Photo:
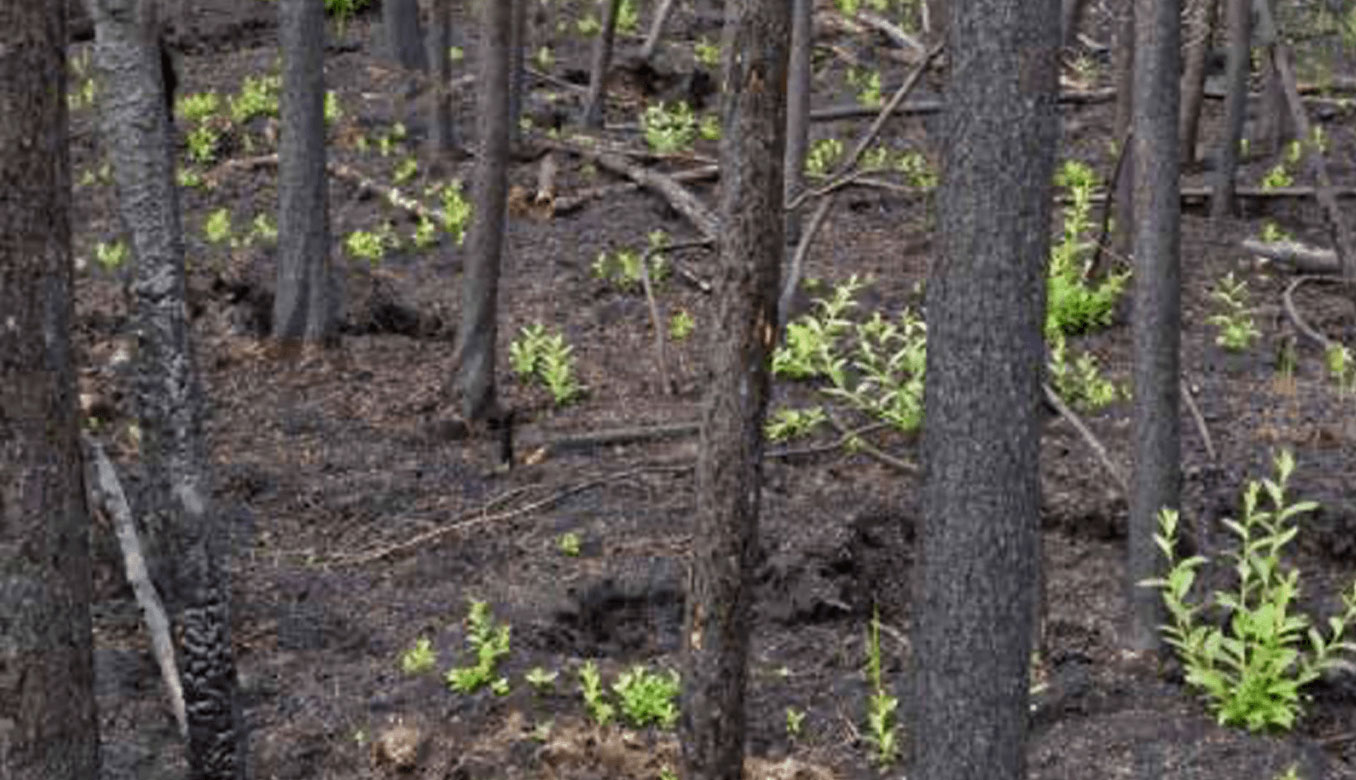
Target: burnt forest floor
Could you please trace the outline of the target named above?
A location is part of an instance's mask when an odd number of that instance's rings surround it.
[[[696,330],[668,347],[676,393],[662,392],[645,295],[598,280],[590,268],[600,251],[643,247],[651,230],[685,242],[696,230],[651,192],[612,192],[545,220],[531,208],[541,154],[523,156],[510,171],[516,193],[503,266],[499,340],[501,399],[515,411],[513,469],[498,468],[499,438],[460,430],[449,385],[464,250],[446,238],[424,252],[411,248],[412,218],[348,180],[330,180],[335,263],[345,271],[347,304],[342,348],[294,362],[277,357],[259,336],[271,306],[272,244],[245,238],[256,215],[276,215],[276,167],[256,159],[276,151],[274,120],[258,119],[225,133],[215,164],[196,166],[210,185],[181,189],[195,342],[206,391],[217,509],[230,529],[236,647],[256,778],[657,778],[678,760],[671,730],[594,725],[578,691],[578,668],[594,659],[607,686],[630,667],[677,668],[697,439],[691,432],[590,444],[580,439],[603,432],[695,422],[701,400],[714,259],[705,251],[671,252],[674,271],[656,290],[663,311],[690,313]],[[808,440],[768,445],[748,705],[750,778],[880,777],[866,734],[865,628],[878,607],[885,682],[905,695],[918,479],[858,450],[831,446],[839,434],[823,427]],[[1070,423],[1051,412],[1041,448],[1048,613],[1031,718],[1031,778],[1273,778],[1295,765],[1301,778],[1356,777],[1356,676],[1336,674],[1315,684],[1301,724],[1290,734],[1255,735],[1216,726],[1174,667],[1150,668],[1120,654],[1126,500]],[[1211,459],[1194,420],[1184,413],[1185,514],[1204,552],[1221,556],[1245,480],[1269,474],[1271,454],[1287,447],[1298,461],[1292,492],[1322,504],[1303,524],[1292,560],[1303,571],[1302,607],[1326,617],[1356,574],[1356,401],[1326,378],[1321,351],[1295,334],[1280,301],[1293,273],[1250,257],[1238,247],[1268,219],[1308,243],[1327,245],[1320,213],[1309,199],[1247,200],[1245,218],[1214,224],[1190,201],[1183,212],[1183,371],[1217,454]],[[102,166],[93,109],[72,111],[81,382],[88,410],[135,487],[136,461],[126,355],[132,340],[125,269],[96,263],[96,244],[119,239],[115,194]],[[143,631],[106,525],[98,525],[95,622],[106,779],[178,777],[183,761]],[[850,188],[841,195],[807,262],[806,277],[838,284],[854,274],[874,280],[858,299],[862,312],[915,308],[935,245],[927,196],[893,189]],[[392,98],[401,79],[380,58],[378,14],[365,13],[331,36],[325,77],[344,114],[331,128],[331,159],[388,185],[400,160],[417,154],[420,173],[401,188],[417,197],[434,178],[471,181],[473,160],[435,161],[416,143],[427,130],[416,117],[384,157],[378,139],[408,114]],[[237,94],[244,78],[277,71],[273,5],[208,2],[181,62],[181,93]],[[636,36],[621,39],[608,135],[639,150],[636,115],[645,101],[703,97],[703,83],[692,78],[694,41],[719,41],[719,16],[681,3],[654,73],[627,67]],[[539,321],[566,337],[587,395],[565,408],[509,370],[508,345],[522,327]],[[880,68],[887,95],[910,67],[884,54],[888,42],[826,26],[816,73],[816,106],[851,102],[846,61]],[[511,653],[499,664],[509,692],[452,693],[442,673],[472,663],[464,620],[474,598],[511,627]],[[1246,281],[1260,338],[1240,354],[1217,347],[1210,290],[1227,271]],[[1060,159],[1080,159],[1107,177],[1113,104],[1067,105]],[[1305,319],[1329,337],[1356,346],[1356,314],[1338,286],[1307,284],[1296,298]],[[573,1],[536,29],[554,51],[553,76],[578,82],[589,46],[572,26],[584,4]],[[1130,381],[1129,301],[1106,331],[1074,339],[1122,386]],[[1330,99],[1320,117],[1336,182],[1356,183],[1352,109]],[[525,110],[539,131],[578,110],[579,91],[533,77]],[[1085,418],[1122,470],[1130,468],[1129,404],[1122,400]],[[343,236],[388,225],[407,240],[375,266],[349,258]],[[559,152],[558,201],[617,179]],[[883,143],[937,157],[926,121],[902,117],[887,124]],[[916,437],[873,431],[870,442],[898,459],[917,460]],[[773,407],[823,402],[809,383],[777,382]],[[422,637],[438,657],[433,672],[407,674],[399,658]],[[811,137],[853,141],[868,119],[815,123]],[[457,18],[458,76],[471,72],[476,45],[464,12]],[[203,225],[216,209],[228,209],[235,241],[208,242]],[[1111,85],[1108,55],[1090,51],[1084,88]],[[463,139],[474,133],[473,96],[464,81],[455,106]],[[1087,24],[1094,40],[1108,41],[1106,5],[1093,2]],[[1208,149],[1221,121],[1222,101],[1208,100],[1202,127]],[[1257,183],[1275,160],[1257,155],[1243,168],[1244,183]],[[523,676],[536,667],[559,674],[551,688],[536,691]],[[1277,370],[1286,343],[1295,343],[1295,371]],[[805,713],[799,734],[788,733],[787,709]],[[930,76],[915,98],[937,97],[940,82]],[[669,172],[699,163],[671,158],[657,163]],[[695,156],[716,157],[716,144],[699,140]],[[691,185],[711,205],[715,184]],[[577,555],[561,549],[567,533],[579,540]],[[835,406],[849,426],[866,420]]]

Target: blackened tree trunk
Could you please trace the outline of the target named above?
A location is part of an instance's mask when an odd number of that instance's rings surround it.
[[[388,56],[406,70],[423,71],[428,70],[428,61],[423,46],[423,38],[419,17],[418,0],[382,0],[382,18]]]
[[[510,39],[510,88],[508,93],[509,105],[509,123],[510,143],[513,148],[521,143],[521,119],[526,92],[526,73],[525,54],[530,42],[530,35],[527,10],[530,0],[505,0],[513,4]]]
[[[324,9],[322,0],[279,0],[279,31],[283,54],[282,128],[279,149],[279,228],[276,293],[273,318],[273,336],[288,347],[299,344],[332,345],[338,340],[338,289],[331,261],[323,100]]]
[[[639,58],[643,61],[648,61],[652,59],[661,41],[663,29],[675,5],[675,0],[661,0],[660,4],[655,13],[651,26],[639,52]]]
[[[603,0],[604,8],[602,27],[594,46],[589,88],[585,104],[582,123],[587,128],[602,128],[606,98],[606,80],[611,60],[618,14],[621,0]]]
[[[428,38],[428,58],[432,66],[434,89],[431,102],[431,119],[430,142],[435,155],[444,155],[456,149],[455,127],[453,121],[451,94],[450,88],[452,70],[450,52],[452,41],[452,0],[432,0],[430,28]]]
[[[683,693],[679,728],[685,780],[738,780],[742,777],[746,719],[744,702],[761,482],[764,416],[769,392],[769,356],[776,339],[777,303],[783,244],[783,160],[786,126],[785,93],[791,5],[783,0],[748,0],[726,4],[722,98],[723,134],[721,145],[722,189],[720,208],[722,226],[718,279],[718,313],[710,344],[711,360],[704,403],[697,471],[697,503],[685,613]]]
[[[804,185],[804,166],[808,148],[812,70],[813,28],[812,22],[813,0],[792,0],[792,21],[787,86],[787,128],[784,170],[786,181],[784,191],[788,202],[800,193]],[[800,237],[798,211],[793,209],[786,214],[786,239],[788,260],[793,253]]]
[[[1133,83],[1135,52],[1134,2],[1124,2],[1118,9],[1115,24],[1116,35],[1115,74],[1117,97],[1115,112],[1115,139],[1125,139],[1133,121]],[[1128,258],[1132,249],[1133,237],[1134,187],[1133,145],[1117,152],[1122,155],[1121,175],[1117,179],[1114,197],[1117,218],[1113,225],[1112,252],[1119,258]]]
[[[1059,0],[974,0],[952,5],[948,42],[952,68],[947,88],[942,176],[938,205],[942,254],[934,263],[927,287],[929,341],[925,398],[923,512],[915,604],[919,604],[914,633],[915,693],[910,776],[932,780],[999,780],[1023,778],[1031,658],[1039,585],[1039,434],[1046,263],[1048,259],[1057,117],[1057,67],[1060,44]]]
[[[1190,165],[1196,161],[1199,123],[1203,100],[1207,59],[1211,48],[1219,0],[1188,0],[1188,24],[1185,29],[1187,37],[1185,44],[1185,65],[1181,83],[1182,107],[1179,124],[1179,134],[1183,165]]]
[[[175,562],[162,590],[178,609],[179,659],[189,723],[188,763],[194,780],[238,780],[246,771],[245,739],[237,695],[230,622],[229,588],[222,560],[225,554],[218,521],[210,505],[211,489],[202,426],[202,400],[187,321],[183,238],[157,47],[158,24],[154,0],[95,0],[96,59],[101,77],[100,107],[103,139],[112,161],[121,218],[130,234],[134,258],[133,291],[138,352],[135,395],[142,434],[142,458],[148,477],[141,514],[159,519],[162,543],[157,551]]]
[[[77,425],[76,389],[70,338],[73,281],[66,98],[66,8],[63,2],[0,1],[0,180],[5,188],[0,203],[0,352],[0,580],[0,725],[0,777],[30,780],[85,780],[98,777],[99,755],[92,654],[90,558]]]
[[[1262,83],[1260,104],[1257,110],[1257,127],[1254,148],[1257,154],[1267,156],[1277,154],[1288,141],[1296,137],[1296,130],[1287,110],[1285,92],[1280,76],[1270,57],[1264,57],[1261,66]],[[1251,0],[1252,14],[1251,46],[1257,49],[1270,47],[1278,41],[1280,34],[1270,9],[1269,0]]]
[[[1236,173],[1247,103],[1248,79],[1251,66],[1252,13],[1250,0],[1226,0],[1229,41],[1227,69],[1227,87],[1225,111],[1225,126],[1216,155],[1213,189],[1211,197],[1211,216],[1220,219],[1234,211]]]
[[[512,8],[509,3],[483,2],[477,127],[480,147],[474,190],[475,214],[463,280],[461,326],[458,332],[458,380],[463,416],[468,421],[485,422],[498,415],[495,376],[498,284],[506,221],[507,170],[509,150],[509,107],[504,97],[509,91]]]
[[[1160,509],[1179,507],[1181,482],[1180,423],[1179,418],[1181,309],[1179,155],[1180,0],[1136,0],[1136,41],[1134,151],[1135,208],[1133,332],[1134,336],[1133,405],[1135,468],[1131,487],[1127,570],[1132,622],[1127,644],[1133,650],[1152,651],[1160,647],[1159,626],[1163,621],[1159,592],[1136,584],[1159,574],[1163,561],[1153,539]]]

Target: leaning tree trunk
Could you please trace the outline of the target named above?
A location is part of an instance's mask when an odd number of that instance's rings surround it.
[[[1058,131],[1059,0],[975,0],[953,5],[947,45],[951,61],[938,208],[942,246],[927,285],[928,341],[925,399],[923,506],[913,651],[915,683],[911,776],[933,780],[1014,780],[1023,776],[1031,659],[1039,585],[1039,434],[1046,266],[1049,250],[1055,148]]]
[[[467,421],[487,422],[498,414],[495,379],[498,283],[506,222],[507,169],[509,152],[509,107],[504,97],[509,90],[512,11],[510,3],[484,2],[483,15],[478,114],[480,154],[477,165],[474,194],[475,217],[471,232],[462,289],[462,315],[457,344],[458,380],[463,416]]]
[[[134,261],[133,286],[138,355],[135,394],[142,434],[142,457],[148,479],[141,513],[161,520],[159,553],[175,560],[163,591],[178,609],[179,657],[189,723],[188,752],[191,776],[197,780],[239,780],[246,772],[246,748],[237,695],[229,609],[229,585],[221,560],[225,553],[218,519],[212,512],[207,458],[202,428],[202,399],[186,317],[184,249],[177,189],[174,183],[168,120],[163,109],[154,0],[95,0],[96,58],[101,75],[100,109],[104,142],[112,159],[121,219],[131,235]]]
[[[606,98],[606,79],[610,65],[615,37],[615,32],[621,0],[604,0],[604,10],[602,27],[594,46],[589,88],[584,108],[583,125],[587,128],[600,129],[603,125],[603,121]]]
[[[322,0],[279,0],[279,28],[283,57],[282,131],[279,147],[279,231],[273,336],[284,345],[333,345],[338,339],[338,290],[331,262],[325,134],[323,111],[324,89],[323,64],[325,26]]]
[[[745,694],[761,480],[764,417],[769,393],[769,358],[776,339],[778,280],[783,251],[783,160],[786,122],[784,89],[790,28],[790,4],[782,0],[749,0],[726,4],[722,98],[724,129],[721,145],[722,191],[717,317],[710,345],[711,360],[704,403],[697,471],[697,501],[685,612],[683,693],[679,728],[685,780],[738,780],[742,777],[746,727]]]
[[[1246,109],[1249,75],[1251,64],[1252,17],[1250,0],[1226,0],[1229,41],[1224,132],[1217,151],[1210,215],[1218,220],[1234,211],[1236,175]]]
[[[77,426],[76,386],[70,337],[73,316],[70,193],[66,100],[66,4],[5,0],[0,3],[0,180],[6,190],[0,212],[0,371],[0,627],[0,777],[27,780],[85,780],[99,776],[99,748],[92,655],[90,557]]]
[[[1182,107],[1179,123],[1179,137],[1183,165],[1192,165],[1196,160],[1199,121],[1203,102],[1207,58],[1210,51],[1219,0],[1188,0],[1188,24],[1186,28],[1187,38],[1185,42],[1185,67],[1181,83]]]
[[[813,17],[813,0],[792,0],[792,23],[787,84],[787,119],[785,161],[785,198],[788,203],[800,193],[804,185],[804,168],[808,145],[812,83]],[[788,263],[800,238],[798,209],[786,212],[786,237]]]
[[[663,28],[675,5],[675,0],[662,0],[656,12],[649,31],[639,51],[639,59],[648,62],[653,58],[661,41]]]
[[[1133,414],[1135,466],[1131,488],[1127,572],[1131,609],[1130,649],[1151,652],[1160,647],[1159,626],[1164,622],[1159,592],[1136,584],[1160,574],[1163,562],[1154,540],[1159,510],[1179,507],[1181,484],[1180,424],[1179,420],[1181,307],[1179,149],[1180,0],[1136,0],[1135,120],[1134,124],[1135,238]]]
[[[450,50],[452,43],[452,0],[432,0],[432,16],[428,40],[428,57],[432,65],[432,73],[434,85],[431,106],[431,124],[430,137],[432,149],[437,156],[446,155],[456,148],[455,127],[453,121],[451,90],[451,76],[452,72]]]

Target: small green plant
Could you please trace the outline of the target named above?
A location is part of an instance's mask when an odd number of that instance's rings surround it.
[[[629,35],[637,33],[639,26],[639,13],[635,0],[621,0],[618,7],[616,24],[618,32]]]
[[[458,246],[462,245],[473,213],[472,205],[463,195],[461,182],[456,179],[441,186],[437,191],[442,207],[443,229],[451,235]]]
[[[176,170],[176,182],[179,186],[189,188],[198,187],[203,185],[205,181],[201,173],[194,169],[190,168],[180,168]]]
[[[687,339],[695,329],[695,321],[691,314],[685,309],[681,309],[670,317],[669,328],[670,337],[675,341],[683,341]]]
[[[581,667],[579,672],[580,688],[587,709],[591,717],[601,726],[605,726],[614,718],[616,710],[614,706],[606,700],[606,694],[602,687],[601,676],[594,662],[590,660]]]
[[[622,714],[635,728],[653,724],[670,729],[677,721],[678,709],[674,701],[680,690],[680,682],[678,672],[670,670],[667,674],[652,672],[643,666],[638,665],[622,673],[612,687],[618,698]]]
[[[811,145],[806,157],[805,170],[807,174],[816,177],[824,177],[828,175],[844,153],[845,149],[842,141],[835,138],[825,138],[814,141]]]
[[[698,121],[694,113],[685,102],[679,101],[670,106],[662,101],[647,106],[642,114],[640,122],[645,140],[650,149],[659,154],[672,154],[681,152],[690,148],[698,133]]]
[[[623,291],[639,291],[643,284],[641,261],[643,254],[628,248],[623,248],[611,253],[601,251],[590,268],[595,278],[609,283]],[[666,280],[669,274],[667,259],[658,251],[667,245],[668,237],[663,231],[655,231],[649,235],[648,240],[650,250],[648,272],[651,283],[657,285]]]
[[[903,174],[905,180],[910,186],[929,191],[935,190],[939,182],[939,175],[925,155],[917,150],[907,150],[899,155],[895,163],[896,170]]]
[[[220,142],[220,134],[214,126],[204,123],[189,130],[185,137],[188,159],[195,163],[209,164],[215,160]]]
[[[576,28],[580,34],[587,37],[591,37],[598,34],[602,28],[600,20],[593,13],[586,13],[576,21]]]
[[[864,153],[861,158],[860,163],[861,170],[872,171],[879,171],[884,170],[890,167],[891,159],[891,153],[889,148],[884,146],[875,146]]]
[[[564,555],[571,557],[578,557],[581,552],[581,543],[579,535],[574,532],[567,532],[560,535],[557,540],[557,549]]]
[[[258,213],[252,221],[250,232],[246,240],[250,242],[258,240],[268,243],[276,243],[278,236],[278,229],[272,219],[265,213]]]
[[[881,659],[880,636],[880,624],[878,612],[874,611],[867,631],[867,660],[866,675],[871,691],[868,700],[867,723],[868,729],[867,740],[875,746],[875,759],[883,767],[891,765],[897,758],[899,749],[895,731],[894,719],[899,700],[890,694],[884,685]]]
[[[797,739],[801,736],[806,715],[805,711],[799,710],[792,707],[787,707],[785,711],[785,727],[788,737],[793,740]]]
[[[555,57],[550,47],[542,45],[538,48],[533,56],[533,62],[541,71],[549,71],[554,67],[555,61]]]
[[[1068,357],[1067,337],[1058,331],[1048,338],[1049,354],[1048,370],[1052,387],[1061,398],[1077,410],[1088,412],[1096,411],[1115,401],[1119,393],[1116,384],[1103,376],[1097,361],[1090,353],[1084,352],[1071,361]]]
[[[400,660],[401,670],[408,675],[419,675],[431,671],[435,668],[437,660],[437,653],[433,650],[431,642],[427,637],[419,637],[412,647],[408,648],[401,653]]]
[[[510,362],[515,371],[522,379],[537,378],[545,385],[557,405],[562,406],[569,404],[583,395],[584,389],[578,382],[574,372],[573,348],[565,342],[563,335],[547,333],[543,324],[537,323],[521,328],[519,338],[510,343]]]
[[[218,94],[213,91],[199,93],[185,94],[178,97],[175,104],[175,114],[186,123],[198,123],[204,121],[214,115],[220,107],[220,100]]]
[[[1344,614],[1329,618],[1327,639],[1303,613],[1294,612],[1299,592],[1299,570],[1283,566],[1281,553],[1300,531],[1295,518],[1318,507],[1311,501],[1290,502],[1285,492],[1296,462],[1290,452],[1283,451],[1273,459],[1277,478],[1250,481],[1243,494],[1243,519],[1223,521],[1237,539],[1237,548],[1229,553],[1238,582],[1234,591],[1216,591],[1210,601],[1194,604],[1189,595],[1197,570],[1208,562],[1203,556],[1177,558],[1179,513],[1166,508],[1161,511],[1155,540],[1170,569],[1166,577],[1147,580],[1139,584],[1160,590],[1170,621],[1161,628],[1166,641],[1175,648],[1186,669],[1186,683],[1202,692],[1221,725],[1243,725],[1253,732],[1271,727],[1290,729],[1302,709],[1302,689],[1339,663],[1338,654],[1356,652],[1356,645],[1344,638],[1345,627],[1356,619],[1356,581],[1342,597]],[[1204,612],[1221,609],[1228,618],[1223,622],[1205,618]],[[1263,492],[1271,505],[1268,510],[1259,505]]]
[[[1055,185],[1067,189],[1072,201],[1064,213],[1064,229],[1060,239],[1053,248],[1048,272],[1046,334],[1048,339],[1056,330],[1070,336],[1109,325],[1117,302],[1129,277],[1128,273],[1110,274],[1094,286],[1083,278],[1082,263],[1088,247],[1084,238],[1091,230],[1092,195],[1097,185],[1096,175],[1088,165],[1075,161],[1066,161],[1057,175]]]
[[[1349,393],[1356,387],[1356,360],[1351,349],[1341,344],[1331,343],[1325,351],[1325,365],[1329,375],[1338,385],[1340,392]]]
[[[344,243],[346,249],[353,258],[357,259],[366,260],[374,267],[379,264],[384,257],[387,248],[394,246],[397,242],[389,224],[386,224],[376,231],[355,230],[346,237]]]
[[[703,37],[698,40],[694,46],[694,56],[698,63],[712,69],[720,65],[720,50],[719,45],[711,42],[707,38]]]
[[[1293,236],[1279,227],[1273,220],[1264,221],[1260,237],[1263,242],[1272,243],[1279,243],[1293,241]]]
[[[332,89],[325,92],[323,107],[323,117],[326,125],[332,125],[338,122],[342,118],[343,112],[337,95]]]
[[[669,766],[664,766],[659,771],[658,780],[679,780],[677,773]]]
[[[822,407],[817,406],[804,409],[781,408],[777,409],[765,426],[765,432],[769,441],[778,442],[807,435],[820,425],[826,422],[827,418]]]
[[[1271,168],[1261,181],[1261,189],[1268,190],[1289,187],[1293,185],[1293,178],[1288,169],[1285,162],[1278,162],[1275,166]]]
[[[1210,297],[1219,304],[1221,311],[1209,317],[1207,321],[1221,329],[1215,340],[1216,344],[1230,351],[1245,351],[1261,335],[1255,324],[1249,307],[1246,280],[1235,280],[1233,273],[1229,272],[1219,280]]]
[[[722,136],[722,129],[720,118],[715,115],[709,114],[702,117],[699,123],[698,132],[701,138],[708,141],[718,141]]]
[[[459,46],[450,46],[448,54],[449,60],[454,63],[460,62],[464,60],[465,54],[464,49]]]
[[[109,272],[115,271],[126,263],[129,253],[127,245],[123,241],[119,240],[107,243],[101,241],[95,244],[95,258],[100,267]]]
[[[412,243],[417,249],[425,250],[437,243],[437,228],[434,222],[426,217],[420,216],[412,237]]]
[[[1274,780],[1302,780],[1298,772],[1298,765],[1292,764],[1282,773],[1275,776]]]
[[[510,627],[506,624],[495,624],[487,602],[472,599],[465,623],[468,632],[467,641],[476,654],[476,663],[472,666],[449,669],[445,677],[452,690],[466,694],[473,693],[488,684],[496,695],[507,693],[508,685],[506,678],[495,676],[498,662],[510,653]]]
[[[882,103],[882,86],[880,72],[876,70],[851,68],[848,72],[847,78],[850,85],[857,89],[857,98],[862,105],[869,108],[879,107]]]
[[[418,162],[415,157],[412,156],[401,159],[395,166],[393,170],[393,181],[397,184],[402,184],[414,178],[418,171]]]
[[[548,671],[538,665],[526,673],[524,679],[538,694],[543,694],[549,692],[553,689],[555,681],[558,679],[559,673],[555,671]]]
[[[222,207],[211,212],[204,222],[203,228],[206,240],[212,244],[223,244],[232,242],[232,219],[229,209]]]
[[[228,108],[231,119],[238,124],[243,124],[256,117],[265,116],[277,117],[279,108],[279,94],[281,87],[281,77],[276,75],[264,75],[258,77],[246,76],[239,92],[236,96],[228,98]]]

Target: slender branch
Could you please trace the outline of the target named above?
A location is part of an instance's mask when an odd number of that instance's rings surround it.
[[[1287,286],[1282,295],[1284,308],[1289,318],[1299,332],[1326,352],[1334,347],[1335,343],[1310,325],[1301,315],[1293,300],[1293,295],[1304,283],[1324,281],[1335,282],[1340,279],[1312,276],[1302,276],[1295,279]]]
[[[1128,482],[1126,478],[1111,460],[1104,446],[1074,411],[1068,407],[1053,389],[1047,384],[1042,383],[1042,387],[1047,401],[1065,420],[1069,422],[1082,437],[1099,460],[1105,469],[1118,485],[1124,495],[1129,496]]]
[[[640,260],[640,274],[652,322],[657,359],[663,395],[673,395],[676,390],[668,369],[666,341],[663,322],[653,289],[648,267],[651,258],[656,252],[656,247],[649,247],[642,254]]]
[[[1217,461],[1217,455],[1205,420],[1185,379],[1181,383],[1181,391],[1182,397],[1193,419],[1202,438],[1203,443],[1211,462]]]

